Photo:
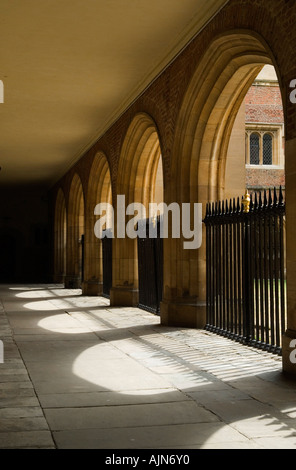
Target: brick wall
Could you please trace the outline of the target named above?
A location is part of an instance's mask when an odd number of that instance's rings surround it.
[[[246,106],[246,122],[251,123],[284,123],[284,118],[281,94],[279,86],[267,86],[253,85],[250,89],[246,96],[245,102]]]
[[[284,189],[285,185],[285,172],[282,168],[281,170],[261,168],[256,169],[246,168],[246,185],[248,189],[256,189],[263,188],[263,189],[282,186]]]
[[[282,100],[280,88],[277,84],[269,85],[263,85],[259,82],[250,88],[245,98],[246,119],[246,123],[257,124],[260,129],[260,124],[280,124],[284,123],[284,116]],[[253,168],[246,167],[246,185],[249,190],[257,190],[275,187],[279,188],[280,186],[285,187],[285,173],[284,169]]]

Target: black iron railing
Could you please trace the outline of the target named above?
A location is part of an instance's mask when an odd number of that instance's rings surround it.
[[[84,235],[85,234],[81,235],[81,239],[79,241],[80,246],[79,251],[79,273],[81,285],[84,281],[84,277],[85,261],[85,237]]]
[[[207,322],[206,329],[252,346],[258,347],[276,354],[281,354],[282,338],[286,328],[286,290],[285,267],[285,204],[282,191],[274,189],[253,195],[247,198],[216,203],[207,205],[206,214],[204,221],[206,226],[207,274]]]
[[[160,303],[162,299],[163,279],[163,239],[161,236],[161,225],[162,221],[161,217],[154,219],[146,219],[138,222],[138,227],[139,231],[138,240],[138,264],[139,286],[139,307],[153,313],[159,314],[160,310]]]
[[[109,298],[110,296],[110,292],[112,285],[112,230],[108,229],[103,232],[102,244],[103,264],[103,296]]]

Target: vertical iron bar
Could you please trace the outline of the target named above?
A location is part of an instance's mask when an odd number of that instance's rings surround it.
[[[218,282],[218,315],[219,323],[216,325],[221,329],[223,328],[222,317],[222,289],[221,268],[221,224],[217,222],[217,260]],[[220,217],[221,211],[221,204],[219,203],[217,215],[217,217]]]
[[[285,205],[283,199],[282,188],[280,188],[279,204],[280,210],[280,279],[281,301],[281,335],[283,335],[285,331],[286,327],[286,299],[285,276],[285,263],[284,240],[284,217]]]
[[[225,244],[225,220],[224,205],[224,201],[222,202],[221,221],[221,244],[222,256],[221,277],[221,284],[222,290],[221,288],[222,308],[222,329],[224,332],[226,328],[225,317],[226,310],[225,307],[225,283],[226,271]]]
[[[265,338],[266,348],[267,350],[270,343],[270,331],[269,310],[269,277],[268,246],[268,235],[269,231],[268,224],[268,203],[267,199],[266,190],[264,190],[264,282],[265,304]]]
[[[271,337],[271,341],[272,351],[275,351],[275,342],[276,344],[275,335],[275,326],[274,303],[274,252],[275,254],[274,245],[273,235],[274,215],[273,216],[274,203],[272,202],[271,189],[269,192],[269,260],[270,294],[270,315]]]
[[[231,334],[230,337],[233,337],[233,299],[234,295],[233,282],[233,271],[234,267],[233,262],[233,221],[232,214],[233,216],[232,207],[232,200],[230,200],[229,213],[229,251],[230,255],[229,256],[230,276],[229,285],[230,285],[229,292],[229,310],[230,308],[229,315],[230,315],[229,322],[229,330]]]
[[[255,224],[254,205],[253,201],[253,197],[251,195],[250,204],[249,221],[250,227],[249,234],[250,232],[249,249],[249,270],[250,268],[249,275],[249,297],[250,301],[249,310],[250,334],[250,340],[253,345],[255,333],[254,333],[255,317],[254,319],[255,305],[255,300],[254,296],[255,288],[255,261],[254,256]]]
[[[256,345],[258,344],[260,336],[260,318],[259,311],[260,313],[259,304],[260,289],[259,278],[259,260],[260,252],[258,248],[259,246],[259,237],[258,230],[259,232],[258,215],[258,205],[257,192],[255,195],[255,200],[253,212],[254,214],[254,230],[253,234],[254,238],[254,260],[255,258],[254,267],[254,293],[255,299],[254,306],[255,312],[254,316],[255,322],[254,332]]]
[[[218,206],[216,203],[215,210],[215,235],[216,257],[216,321],[215,326],[216,328],[220,326],[220,258],[219,239],[220,241],[219,232],[220,228],[217,220],[218,216]]]
[[[243,327],[243,331],[244,341],[249,344],[251,336],[250,311],[251,309],[250,294],[250,259],[250,218],[248,214],[246,214],[244,224],[243,252],[244,256],[244,310]]]
[[[243,275],[242,268],[242,242],[241,244],[242,236],[242,224],[241,220],[242,212],[240,201],[238,199],[238,211],[240,218],[238,222],[237,228],[238,242],[237,240],[238,246],[238,316],[237,333],[241,338],[242,334],[242,305],[243,301],[242,288],[242,273]]]
[[[216,239],[215,216],[215,208],[213,203],[212,205],[212,209],[210,213],[210,227],[212,243],[212,253],[211,266],[213,286],[211,293],[212,291],[212,326],[216,325],[217,317],[217,278],[216,271],[217,273],[216,256]]]
[[[212,221],[209,222],[208,229],[209,233],[210,253],[209,265],[210,269],[210,280],[209,278],[210,286],[210,324],[214,325],[215,319],[215,272],[214,270],[215,266],[214,249],[215,245],[214,234],[214,227],[212,223]]]
[[[233,262],[234,270],[234,320],[233,331],[236,336],[237,332],[237,328],[238,308],[238,274],[237,276],[238,270],[238,266],[237,245],[237,226],[238,226],[236,214],[236,207],[235,200],[234,198],[233,209],[233,246],[234,258]]]
[[[260,258],[259,263],[259,268],[260,274],[259,272],[260,284],[260,334],[261,332],[260,339],[261,346],[263,349],[265,338],[264,323],[264,285],[263,287],[264,279],[264,238],[263,221],[264,223],[263,206],[262,196],[260,192],[259,199],[259,254]]]
[[[211,325],[212,315],[212,306],[211,291],[212,287],[211,278],[211,267],[212,269],[211,262],[211,226],[209,222],[209,204],[207,204],[206,209],[206,219],[205,217],[206,225],[206,289],[207,303],[206,307],[207,315],[206,321],[207,325]]]
[[[280,236],[279,229],[280,225],[279,220],[279,210],[276,192],[274,189],[274,209],[275,213],[274,220],[274,243],[275,247],[274,251],[275,255],[274,266],[274,272],[275,294],[275,311],[276,333],[276,341],[277,349],[280,348],[281,342],[281,338],[280,315],[280,292],[279,288],[280,278],[279,274],[280,270],[279,264],[280,244]]]
[[[209,314],[210,304],[209,299],[210,301],[209,290],[210,286],[209,279],[209,231],[206,221],[208,217],[208,203],[206,206],[206,217],[204,221],[206,225],[206,327],[209,323]]]

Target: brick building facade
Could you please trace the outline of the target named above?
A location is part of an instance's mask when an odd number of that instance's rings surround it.
[[[272,187],[285,187],[284,150],[284,117],[281,91],[279,86],[274,68],[271,66],[266,66],[258,76],[246,95],[245,102],[246,128],[246,187],[251,191],[264,189]]]

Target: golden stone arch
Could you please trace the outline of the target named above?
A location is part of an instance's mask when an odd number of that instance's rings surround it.
[[[207,202],[224,198],[226,160],[230,136],[237,113],[249,88],[264,65],[271,64],[277,67],[270,50],[262,38],[252,31],[231,31],[219,36],[210,44],[197,66],[187,90],[179,113],[172,156],[172,179],[175,183],[170,189],[170,199],[179,202],[203,203],[204,212]],[[165,294],[162,312],[162,319],[165,324],[179,324],[196,327],[204,327],[206,319],[206,257],[205,240],[200,250],[188,251],[182,250],[181,245],[182,240],[172,240],[170,247],[165,248],[165,259],[171,259],[169,277],[164,277]],[[166,250],[167,249],[178,255],[174,259]]]
[[[126,207],[132,203],[140,203],[145,206],[147,218],[149,214],[149,203],[156,202],[163,202],[163,188],[162,157],[159,133],[155,123],[151,117],[145,113],[139,113],[133,119],[127,131],[123,144],[120,156],[116,186],[116,194],[125,196]],[[138,305],[138,265],[136,240],[132,240],[128,238],[119,239],[115,236],[113,247],[113,285],[110,296],[111,305]],[[115,216],[115,233],[117,225]],[[116,210],[116,200],[113,206]]]
[[[69,288],[80,288],[83,268],[82,263],[82,236],[84,235],[85,225],[84,219],[85,207],[85,198],[82,184],[80,176],[75,172],[70,186],[68,203],[67,220],[67,273],[65,285]]]
[[[85,278],[83,284],[83,293],[87,295],[97,295],[102,293],[103,273],[102,250],[102,242],[95,235],[94,229],[97,217],[94,212],[97,204],[104,203],[112,204],[112,192],[111,175],[108,160],[103,152],[98,152],[94,157],[89,176],[86,201],[85,251]]]

